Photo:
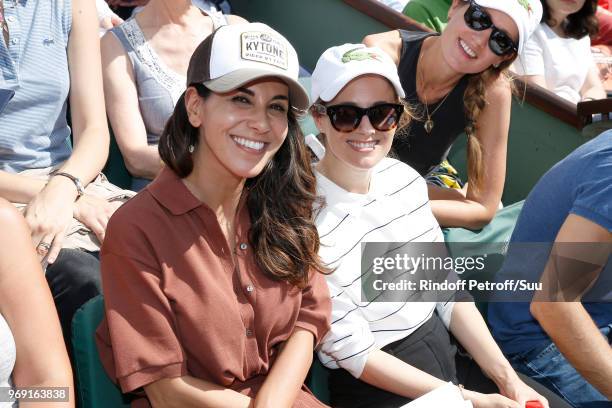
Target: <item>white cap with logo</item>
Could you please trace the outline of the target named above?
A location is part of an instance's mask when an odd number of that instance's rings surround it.
[[[368,74],[380,75],[388,80],[392,85],[400,98],[404,98],[405,94],[402,88],[395,64],[389,56],[378,47],[367,47],[363,44],[345,44],[327,49],[319,59],[312,75],[311,96],[314,103],[320,98],[325,102],[332,100],[350,81],[360,76]]]
[[[288,84],[290,101],[296,108],[304,110],[308,108],[309,102],[308,94],[298,81],[299,65],[297,54],[292,45],[279,33],[263,23],[249,23],[222,26],[204,40],[196,49],[191,58],[187,74],[187,86],[196,83],[201,83],[212,91],[221,93],[233,90],[251,81],[264,77],[278,77]]]

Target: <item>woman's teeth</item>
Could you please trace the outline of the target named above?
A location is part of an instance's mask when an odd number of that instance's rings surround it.
[[[254,150],[261,150],[264,148],[265,144],[264,142],[254,141],[239,137],[232,137],[234,141],[240,145],[247,147]]]
[[[476,54],[463,40],[459,40],[459,42],[464,51],[472,58],[476,58]]]
[[[366,142],[360,142],[352,141],[348,141],[349,144],[357,148],[358,149],[372,149],[375,147],[376,143],[376,141]]]

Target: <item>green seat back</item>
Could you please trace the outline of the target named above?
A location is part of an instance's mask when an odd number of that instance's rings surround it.
[[[313,362],[305,382],[307,386],[320,401],[326,404],[330,404],[329,377],[328,369],[322,365],[315,353],[313,357]]]
[[[112,129],[109,122],[110,143],[109,156],[106,164],[102,172],[106,175],[110,182],[122,188],[127,189],[131,189],[132,178],[125,165],[123,157],[116,142]]]
[[[75,313],[72,323],[72,341],[74,360],[74,372],[78,390],[79,406],[86,408],[126,408],[130,406],[129,399],[122,394],[118,386],[113,383],[104,370],[100,361],[95,341],[95,332],[104,315],[103,296],[97,296],[86,303]]]
[[[495,275],[503,263],[507,247],[519,215],[525,201],[521,201],[500,210],[489,224],[479,231],[474,231],[462,228],[448,228],[443,230],[448,250],[453,257],[467,256],[472,257],[485,256],[485,266],[483,270],[464,274],[461,278],[481,281],[493,281]],[[486,303],[476,301],[476,305],[485,319],[487,310]]]

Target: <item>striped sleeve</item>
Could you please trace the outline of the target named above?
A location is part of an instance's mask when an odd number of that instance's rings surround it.
[[[334,283],[332,279],[328,279],[328,284],[332,298],[332,322],[330,330],[321,342],[317,352],[320,360],[326,367],[334,369],[341,368],[345,369],[358,379],[361,375],[366,363],[369,352],[375,348],[375,338],[359,307],[354,304],[346,292]]]

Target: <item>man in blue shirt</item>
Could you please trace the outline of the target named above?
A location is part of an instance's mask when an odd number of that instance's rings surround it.
[[[512,244],[498,278],[502,280],[533,271],[537,274],[533,280],[544,282],[553,282],[566,288],[548,293],[548,300],[576,300],[567,302],[524,302],[490,303],[488,317],[494,336],[516,369],[546,385],[576,407],[610,406],[612,395],[612,350],[611,346],[612,310],[611,296],[612,286],[612,263],[610,259],[610,246],[612,242],[612,131],[608,131],[580,147],[546,173],[528,196],[511,239],[513,244],[530,250],[513,251]],[[520,244],[525,243],[554,243],[552,251],[544,253],[541,244]],[[563,255],[569,250],[580,248],[579,255]],[[574,273],[569,280],[562,274]]]

